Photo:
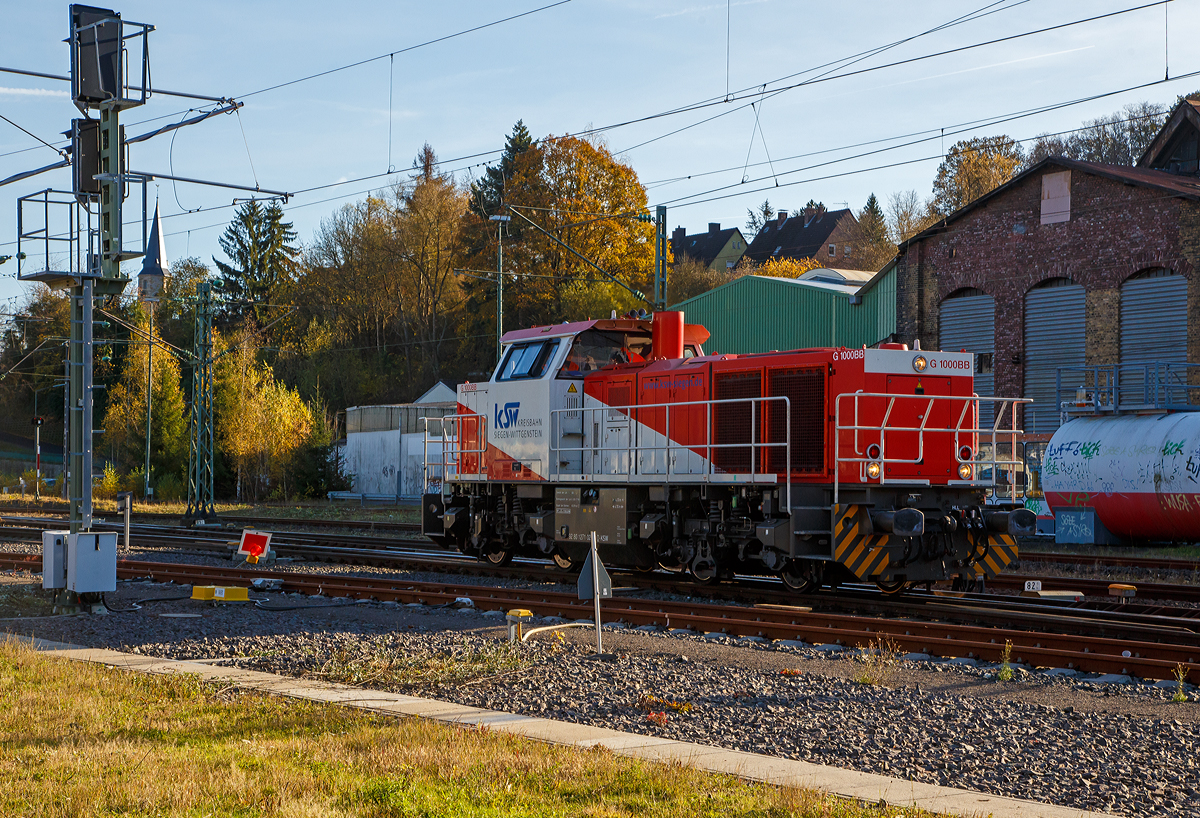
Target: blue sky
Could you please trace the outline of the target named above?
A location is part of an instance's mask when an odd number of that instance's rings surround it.
[[[426,140],[444,161],[497,151],[516,120],[523,119],[534,136],[583,132],[711,99],[710,107],[606,130],[603,139],[639,173],[653,204],[669,203],[669,225],[700,231],[710,221],[742,226],[748,209],[768,197],[776,207],[795,209],[810,199],[860,208],[868,195],[911,189],[928,196],[940,153],[957,139],[1004,132],[1020,139],[1069,128],[1142,99],[1165,102],[1200,88],[1200,75],[942,138],[965,123],[1163,80],[1165,37],[1172,77],[1199,70],[1200,0],[1176,0],[1169,5],[1168,28],[1161,5],[1090,23],[775,93],[781,86],[813,78],[812,68],[917,35],[984,7],[995,13],[911,40],[853,65],[854,71],[1142,5],[1138,2],[1029,0],[900,3],[848,0],[841,2],[572,0],[545,11],[330,75],[244,98],[240,115],[219,117],[131,147],[131,169],[293,191],[405,169]],[[419,3],[173,3],[125,2],[117,7],[126,20],[152,23],[151,62],[155,87],[219,96],[238,96],[548,5],[552,0]],[[169,258],[221,256],[216,242],[232,211],[233,191],[163,181],[150,187],[161,203]],[[0,66],[67,74],[67,3],[8,4]],[[75,112],[66,83],[0,73],[0,114],[56,145]],[[304,243],[338,206],[389,183],[385,176],[298,195],[285,206]],[[15,251],[17,197],[48,187],[70,189],[69,171],[56,171],[0,188],[0,256]],[[0,177],[54,162],[57,154],[0,120]],[[181,117],[193,102],[162,95],[122,116],[130,137]],[[845,157],[909,140],[846,147],[909,134],[933,140],[854,160]],[[0,306],[22,296],[12,261],[0,267]],[[467,183],[492,155],[444,164]],[[727,90],[752,94],[766,82],[765,94],[722,103]],[[127,215],[142,210],[139,193],[127,200]],[[141,240],[137,227],[127,233],[127,246]]]

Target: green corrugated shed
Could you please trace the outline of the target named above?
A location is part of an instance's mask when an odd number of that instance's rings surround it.
[[[833,346],[853,348],[873,345],[893,334],[896,328],[896,283],[893,263],[861,287],[747,275],[670,308],[685,311],[686,322],[704,325],[712,335],[704,345],[706,353],[749,353]],[[851,295],[861,299],[861,304],[851,304]]]

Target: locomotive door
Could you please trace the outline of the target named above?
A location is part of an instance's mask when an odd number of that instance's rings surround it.
[[[630,378],[608,384],[606,406],[619,408],[608,408],[596,413],[602,428],[602,446],[599,461],[601,469],[598,473],[605,475],[630,475],[631,456],[631,420],[628,413],[633,402],[633,380]]]
[[[654,408],[639,408],[634,416],[635,449],[637,454],[637,474],[666,474],[668,470],[667,407],[660,405],[671,403],[671,375],[644,378],[640,385],[639,407],[649,404]]]

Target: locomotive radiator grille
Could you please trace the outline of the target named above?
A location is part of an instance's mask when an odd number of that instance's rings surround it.
[[[809,367],[771,370],[768,375],[769,396],[788,398],[790,406],[791,471],[817,475],[825,471],[825,428],[826,406],[825,367]],[[769,442],[782,443],[788,440],[788,425],[787,410],[781,401],[768,404],[769,422]],[[781,474],[787,470],[785,448],[769,448],[767,452],[768,470]]]
[[[714,406],[713,443],[727,447],[714,449],[712,458],[717,467],[727,473],[747,473],[758,470],[762,456],[756,453],[753,446],[730,446],[729,444],[752,444],[752,427],[761,441],[763,434],[763,405],[746,400],[745,403],[718,404]],[[718,373],[713,376],[713,396],[715,401],[762,398],[761,371],[746,372]],[[755,407],[757,405],[757,418],[754,417]]]

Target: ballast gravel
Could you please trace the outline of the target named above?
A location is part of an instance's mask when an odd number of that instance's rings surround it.
[[[607,661],[592,657],[594,633],[589,627],[542,635],[516,648],[506,648],[502,617],[461,610],[256,594],[273,606],[299,608],[269,612],[248,607],[203,605],[185,600],[148,604],[133,612],[3,622],[9,631],[169,658],[214,661],[297,677],[328,678],[328,671],[395,655],[440,664],[513,650],[517,659],[463,683],[359,682],[468,705],[558,719],[879,773],[900,778],[1134,816],[1200,815],[1200,719],[1195,688],[1187,686],[1188,702],[1169,702],[1173,690],[1144,684],[1100,684],[1092,677],[1036,673],[1017,667],[1015,682],[996,682],[994,667],[938,661],[915,655],[901,664],[887,686],[857,683],[863,663],[838,647],[759,642],[678,632],[606,629]],[[130,607],[133,600],[187,595],[184,587],[124,581],[108,602],[113,609]]]

